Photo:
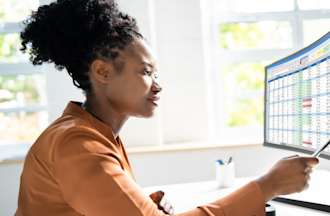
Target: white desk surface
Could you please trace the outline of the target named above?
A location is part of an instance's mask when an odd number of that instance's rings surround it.
[[[250,181],[250,180],[255,178],[238,178],[232,187],[223,189],[218,189],[216,181],[209,181],[179,184],[156,186],[149,187],[143,188],[147,195],[158,190],[161,190],[165,192],[167,198],[171,203],[174,207],[176,213],[180,213],[194,208],[199,205],[208,203],[216,200],[227,195],[231,192]],[[329,213],[314,210],[292,205],[272,201],[268,202],[275,207],[277,216],[320,216],[329,215]]]

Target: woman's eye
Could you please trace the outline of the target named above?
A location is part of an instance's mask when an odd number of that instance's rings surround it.
[[[152,74],[152,71],[145,70],[144,73],[149,76],[153,75]]]
[[[150,77],[154,77],[152,78],[157,79],[158,77],[158,73],[154,72],[155,71],[144,70],[144,74]]]

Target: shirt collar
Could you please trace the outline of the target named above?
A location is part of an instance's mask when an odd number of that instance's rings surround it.
[[[70,101],[67,105],[63,113],[63,117],[65,115],[71,115],[77,117],[86,121],[90,124],[90,126],[94,128],[113,142],[118,145],[120,145],[121,141],[118,135],[117,140],[113,135],[113,131],[111,127],[95,117],[84,109],[81,107],[82,103],[80,102],[74,101]]]

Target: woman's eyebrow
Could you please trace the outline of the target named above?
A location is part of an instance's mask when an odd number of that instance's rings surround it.
[[[156,68],[153,64],[145,61],[143,61],[140,63],[146,66],[150,67],[154,69]]]

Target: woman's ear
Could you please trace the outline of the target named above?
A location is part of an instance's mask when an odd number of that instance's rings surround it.
[[[90,75],[91,79],[92,79],[103,84],[107,84],[112,76],[114,75],[115,71],[115,70],[112,63],[100,59],[96,59],[91,63],[90,70]]]

